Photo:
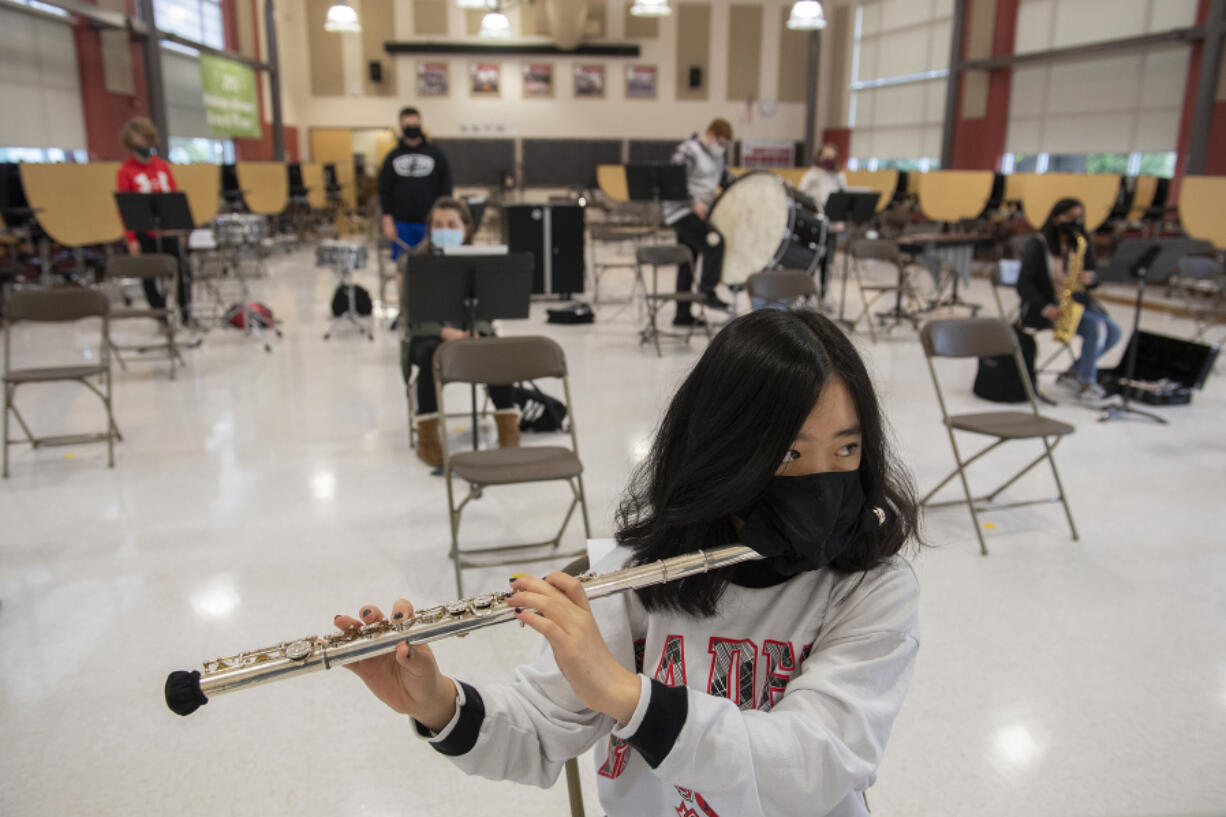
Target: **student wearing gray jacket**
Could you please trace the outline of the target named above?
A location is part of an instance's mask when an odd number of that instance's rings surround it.
[[[703,259],[699,291],[708,307],[727,310],[730,305],[717,297],[715,290],[721,279],[724,250],[724,237],[708,223],[708,215],[719,188],[728,186],[732,180],[726,169],[726,151],[733,138],[732,127],[725,119],[717,118],[711,122],[704,134],[694,134],[675,149],[671,162],[685,165],[690,200],[686,202],[668,202],[664,208],[664,222],[674,228],[678,242],[689,248],[696,259]],[[676,292],[691,292],[693,285],[693,271],[689,265],[678,266]],[[678,302],[674,324],[687,326],[695,323],[689,302]]]
[[[509,684],[466,683],[442,674],[428,646],[408,647],[349,666],[387,706],[412,717],[417,734],[462,770],[487,778],[550,786],[567,760],[595,747],[599,799],[609,817],[692,815],[757,816],[868,815],[862,793],[871,785],[908,687],[919,643],[917,580],[899,551],[918,536],[916,503],[909,479],[891,452],[872,382],[853,344],[832,321],[813,312],[761,310],[736,318],[717,335],[671,401],[653,446],[618,512],[618,548],[596,568],[604,571],[739,542],[754,548],[764,559],[589,602],[579,580],[561,573],[512,580],[508,600],[520,622],[540,632],[549,646]],[[357,618],[337,616],[341,630],[382,621],[383,612],[368,604]],[[403,598],[392,607],[393,621],[412,615],[412,604]]]

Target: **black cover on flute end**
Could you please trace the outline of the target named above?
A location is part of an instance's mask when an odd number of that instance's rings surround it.
[[[200,689],[200,671],[175,671],[168,675],[165,686],[165,697],[167,705],[172,711],[181,716],[187,716],[209,701]]]

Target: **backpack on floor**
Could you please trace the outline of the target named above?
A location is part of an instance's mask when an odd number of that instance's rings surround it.
[[[1026,402],[1028,398],[1025,387],[1019,375],[1013,355],[997,356],[979,358],[978,369],[973,388],[974,394],[984,399],[995,402],[1012,403]],[[1035,370],[1036,341],[1032,335],[1015,326],[1013,328],[1032,386],[1037,390],[1037,382]]]
[[[349,286],[340,284],[335,291],[331,304],[331,310],[334,317],[339,317],[350,311],[349,302]],[[372,312],[372,300],[368,291],[360,285],[353,285],[355,303],[354,310],[359,316],[369,316]]]
[[[595,319],[594,311],[589,304],[582,302],[576,302],[563,307],[547,309],[547,322],[561,324],[580,324],[593,323]]]
[[[520,411],[520,431],[553,432],[566,430],[567,409],[564,403],[544,393],[532,383],[513,387],[513,398]]]
[[[270,329],[274,327],[275,322],[271,309],[262,303],[252,302],[247,304],[247,308],[245,312],[241,304],[234,304],[226,312],[223,317],[223,321],[230,326],[240,329],[246,329],[246,314],[252,315],[252,323],[262,328]]]

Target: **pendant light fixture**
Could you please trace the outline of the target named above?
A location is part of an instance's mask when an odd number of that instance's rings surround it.
[[[825,29],[827,24],[821,2],[817,0],[798,0],[793,6],[786,27],[791,30],[812,31]]]
[[[343,0],[338,0],[328,9],[324,27],[326,32],[361,32],[362,28],[356,11]]]
[[[672,12],[667,0],[634,0],[634,3],[630,9],[630,15],[638,17],[663,17],[670,16]]]
[[[485,38],[510,38],[510,24],[507,16],[497,9],[484,15],[479,31],[479,36]]]

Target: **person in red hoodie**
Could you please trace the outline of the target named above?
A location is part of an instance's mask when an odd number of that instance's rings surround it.
[[[119,192],[159,193],[177,191],[172,168],[167,162],[153,154],[153,146],[158,142],[158,131],[147,117],[134,117],[126,122],[120,132],[121,143],[132,154],[121,166],[117,174],[117,188]],[[181,254],[179,240],[176,235],[164,233],[161,237],[161,252],[179,259],[179,275],[177,289],[177,299],[182,320],[186,325],[190,320],[189,312],[191,289],[190,273]],[[126,237],[129,252],[135,255],[158,252],[158,238],[152,233],[139,234],[128,230]],[[166,295],[159,290],[157,281],[145,278],[142,283],[150,307],[157,309],[166,308]]]

